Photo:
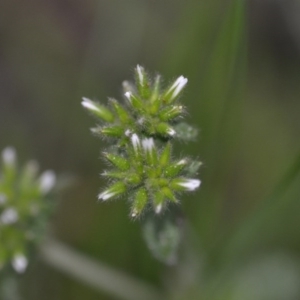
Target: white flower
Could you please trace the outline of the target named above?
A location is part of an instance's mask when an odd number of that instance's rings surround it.
[[[43,194],[47,194],[54,186],[56,182],[56,176],[54,172],[50,170],[46,170],[48,171],[43,172],[41,176],[40,175],[39,184],[40,189]]]
[[[13,208],[8,208],[4,210],[1,215],[0,218],[1,223],[5,224],[6,225],[12,224],[18,221],[19,215],[18,217],[18,212]]]
[[[28,261],[26,257],[22,254],[19,254],[15,255],[12,261],[12,265],[16,272],[21,273],[22,273],[26,270],[28,263]]]
[[[200,180],[196,179],[183,179],[182,181],[178,182],[178,186],[179,185],[189,191],[192,191],[196,189],[200,186],[201,182]]]
[[[16,159],[16,152],[14,148],[12,147],[5,147],[7,148],[3,149],[2,154],[2,158],[5,164],[11,165],[15,163]]]
[[[175,99],[185,86],[187,84],[188,80],[188,79],[182,76],[180,76],[174,83],[167,92],[167,94],[172,93],[171,98],[171,100]]]

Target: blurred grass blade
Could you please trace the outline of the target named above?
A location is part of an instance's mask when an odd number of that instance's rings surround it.
[[[227,175],[233,173],[236,149],[238,144],[240,128],[240,120],[244,87],[245,87],[246,69],[247,60],[245,24],[245,1],[241,0],[233,0],[229,5],[218,37],[211,55],[207,67],[207,72],[204,77],[202,90],[198,92],[201,100],[202,141],[203,145],[201,149],[204,157],[204,162],[208,167],[205,175],[202,193],[203,205],[199,219],[201,223],[199,228],[202,228],[202,236],[206,239],[208,239],[207,243],[210,244],[212,238],[221,233],[218,227],[219,217],[224,197],[227,193],[228,182],[232,179]]]
[[[45,262],[60,271],[102,292],[112,295],[115,299],[132,300],[161,300],[165,298],[153,287],[145,283],[138,279],[135,279],[126,274],[112,268],[104,265],[85,256],[76,252],[72,249],[61,243],[54,240],[47,240],[41,248],[42,255]]]

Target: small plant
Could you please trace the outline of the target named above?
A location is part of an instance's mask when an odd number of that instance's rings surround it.
[[[109,186],[99,194],[98,199],[104,201],[124,195],[129,201],[131,206],[130,216],[134,218],[141,216],[146,210],[153,209],[156,214],[160,214],[167,208],[169,203],[179,203],[180,192],[193,191],[200,186],[200,180],[189,177],[195,175],[201,163],[185,158],[173,158],[172,152],[173,142],[176,138],[189,140],[195,137],[195,130],[181,121],[186,111],[184,107],[178,100],[188,80],[181,76],[166,88],[162,88],[159,74],[152,80],[142,67],[138,65],[135,70],[135,84],[126,81],[123,83],[125,104],[110,98],[107,106],[83,97],[82,105],[97,118],[98,126],[91,129],[93,133],[107,140],[110,146],[103,154],[105,159],[112,166],[101,174],[108,179]]]
[[[49,193],[53,188],[56,181],[56,177],[53,171],[48,170],[38,176],[38,166],[36,162],[30,161],[20,170],[17,165],[16,154],[14,148],[8,147],[2,151],[2,169],[0,173],[0,266],[0,270],[6,268],[9,272],[14,271],[21,274],[25,271],[29,261],[29,257],[34,247],[40,240],[45,233],[46,225],[53,206],[49,198]]]

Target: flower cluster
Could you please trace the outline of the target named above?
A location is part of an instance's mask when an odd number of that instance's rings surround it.
[[[0,175],[0,241],[1,245],[0,250],[0,269],[5,266],[10,262],[15,271],[19,273],[24,272],[27,266],[29,251],[35,243],[37,243],[45,229],[45,223],[48,218],[51,206],[48,200],[48,195],[55,185],[56,179],[54,172],[49,170],[44,172],[38,177],[38,166],[36,162],[32,161],[27,164],[22,170],[18,171],[15,149],[8,147],[2,151],[2,169]]]
[[[183,191],[192,191],[198,188],[201,180],[187,177],[191,172],[191,168],[195,169],[192,175],[196,173],[195,162],[185,158],[172,160],[172,141],[179,135],[191,135],[191,128],[181,122],[184,112],[184,107],[179,102],[179,96],[187,83],[187,79],[181,76],[166,88],[162,90],[161,83],[161,78],[158,74],[153,81],[139,64],[135,70],[135,85],[128,82],[123,82],[125,103],[121,104],[116,99],[110,99],[107,106],[83,97],[82,105],[99,120],[99,124],[92,132],[108,139],[115,147],[103,153],[105,159],[111,164],[112,168],[102,173],[112,185],[99,194],[98,199],[104,201],[126,194],[131,204],[131,217],[139,217],[147,207],[152,207],[157,214],[161,213],[167,206],[168,202],[179,203],[178,194]],[[187,133],[178,132],[178,128],[184,128]]]

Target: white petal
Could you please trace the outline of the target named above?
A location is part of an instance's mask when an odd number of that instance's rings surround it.
[[[28,264],[28,260],[27,259],[24,255],[20,254],[19,254],[15,256],[12,261],[12,265],[16,272],[21,273],[23,273],[26,269]]]
[[[125,134],[128,138],[130,136],[132,132],[130,131],[132,130],[128,129],[125,131]]]
[[[142,142],[143,149],[147,152],[151,152],[153,150],[154,146],[154,142],[153,138],[145,138],[147,139],[143,139]]]
[[[50,170],[46,170],[48,171],[43,172],[40,178],[40,180],[39,184],[41,192],[44,194],[48,193],[54,186],[56,182],[56,176],[54,172]]]
[[[136,136],[138,135],[134,133],[131,137],[131,141],[135,151],[137,151],[140,146],[140,140],[138,136]]]
[[[178,165],[184,165],[188,162],[187,161],[186,159],[184,159],[180,160],[177,164]]]
[[[200,186],[201,181],[197,179],[187,179],[179,183],[179,185],[185,188],[189,191],[192,191],[196,189]]]
[[[158,215],[162,210],[162,204],[160,204],[155,207],[155,211]]]
[[[18,217],[18,212],[13,208],[8,208],[4,210],[0,217],[0,219],[1,223],[6,224],[12,224],[18,221],[19,215]]]
[[[185,86],[187,84],[188,80],[188,79],[183,77],[182,75],[181,77],[179,77],[178,83],[176,88],[173,94],[173,97],[176,97],[181,91]]]
[[[134,210],[131,215],[132,218],[133,216],[133,218],[137,216],[137,212],[138,211]]]
[[[143,83],[143,68],[141,66],[137,65],[137,70],[140,84],[142,85]]]
[[[132,93],[128,91],[129,92],[127,92],[124,94],[126,98],[130,101],[132,100],[130,99],[132,94]]]
[[[170,128],[167,130],[167,134],[171,136],[173,136],[177,133],[176,132],[174,129]]]
[[[106,191],[98,195],[98,199],[101,200],[105,201],[106,200],[107,200],[112,197],[117,193],[114,192]]]
[[[180,76],[174,83],[168,91],[169,92],[173,91],[172,92],[171,100],[172,99],[174,99],[181,91],[184,88],[188,81],[188,79],[182,76]]]
[[[94,102],[87,98],[83,98],[83,101],[81,102],[82,106],[90,110],[95,111],[99,111],[99,109],[95,104]]]
[[[2,152],[2,158],[4,162],[5,163],[9,165],[11,165],[15,163],[16,159],[16,152],[14,148],[12,147],[6,147]]]

